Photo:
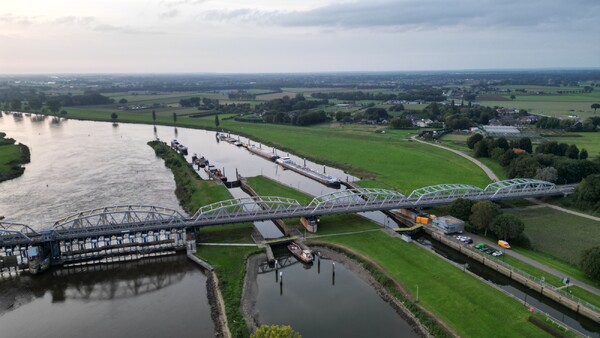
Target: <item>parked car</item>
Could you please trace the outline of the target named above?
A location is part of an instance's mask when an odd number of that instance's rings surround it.
[[[509,243],[503,240],[499,240],[498,243],[498,245],[506,249],[510,249],[510,247]]]
[[[497,257],[501,256],[504,254],[500,251],[494,251],[492,254],[492,256]]]

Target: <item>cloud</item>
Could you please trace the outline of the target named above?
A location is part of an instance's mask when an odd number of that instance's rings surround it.
[[[450,2],[435,0],[377,0],[371,1],[366,0],[351,2],[337,3],[305,11],[264,11],[248,8],[229,10],[216,10],[204,12],[204,19],[226,22],[230,21],[294,27],[331,27],[350,28],[373,27],[394,27],[412,29],[434,29],[442,27],[503,27],[568,26],[577,25],[583,27],[583,22],[587,23],[594,22],[600,15],[600,2],[592,0],[530,0],[526,1],[514,0],[497,1],[493,0],[463,0]]]
[[[184,5],[196,5],[204,3],[208,1],[209,0],[175,0],[171,1],[165,0],[159,1],[161,2],[159,3],[168,7],[176,7]]]
[[[0,23],[9,24],[14,24],[18,25],[27,26],[32,24],[32,22],[30,18],[26,16],[16,16],[9,13],[1,16],[0,17]]]
[[[177,17],[179,15],[179,11],[177,9],[173,9],[159,14],[159,18],[162,19],[169,19]]]
[[[99,24],[91,27],[92,30],[100,32],[105,32],[125,34],[137,34],[142,35],[147,34],[151,35],[160,34],[164,34],[164,32],[156,30],[149,28],[143,29],[145,28],[136,28],[129,26],[122,26],[106,24]]]

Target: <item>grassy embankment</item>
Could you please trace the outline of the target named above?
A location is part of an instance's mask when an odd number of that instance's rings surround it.
[[[527,321],[528,315],[527,309],[518,302],[508,297],[477,279],[461,271],[428,251],[413,244],[407,244],[380,231],[381,227],[363,218],[351,215],[323,217],[317,237],[311,237],[310,240],[341,245],[354,251],[359,255],[353,258],[359,259],[362,255],[375,262],[372,268],[381,267],[385,273],[378,272],[366,266],[384,287],[390,287],[397,280],[407,292],[408,298],[391,288],[392,293],[419,316],[424,316],[424,312],[413,303],[416,296],[416,286],[419,285],[419,304],[439,318],[461,335],[470,336],[484,336],[495,335],[499,326],[507,336],[543,336],[543,333]],[[254,188],[262,194],[276,191],[280,196],[298,199],[309,197],[291,188],[262,177],[256,177],[249,180],[255,184]],[[352,235],[335,235],[343,232],[363,231]],[[510,323],[507,328],[504,323]],[[386,275],[392,279],[386,279]]]
[[[417,245],[405,243],[382,232],[369,232],[357,235],[335,236],[322,238],[318,240],[344,246],[377,263],[390,277],[399,282],[409,294],[411,299],[416,299],[417,286],[419,290],[419,304],[447,324],[461,336],[495,336],[502,327],[502,335],[509,337],[529,337],[546,336],[543,332],[528,322],[529,313],[523,305],[481,281],[465,273]]]
[[[291,151],[300,156],[338,167],[360,177],[372,177],[405,193],[409,193],[416,188],[443,183],[461,183],[485,186],[489,181],[482,170],[462,157],[448,153],[442,149],[435,148],[415,142],[407,141],[405,132],[377,134],[364,128],[362,133],[354,128],[339,127],[333,128],[328,125],[322,125],[310,127],[302,127],[238,122],[221,116],[220,128],[251,137],[257,141]],[[214,116],[200,118],[180,117],[177,122],[177,126],[185,127],[214,129]],[[119,122],[152,123],[151,113],[147,112],[119,112]],[[95,112],[91,109],[79,109],[69,111],[68,118],[109,120],[109,114]],[[174,121],[165,116],[157,117],[157,123],[171,125]]]
[[[15,140],[10,138],[5,138],[6,134],[1,132],[0,133],[0,182],[12,179],[22,175],[25,169],[21,164],[30,163],[30,154],[29,149],[27,146],[20,144],[15,144]]]
[[[198,246],[197,255],[214,266],[225,305],[225,311],[228,319],[229,329],[235,337],[245,337],[249,335],[240,307],[242,287],[245,274],[245,260],[248,255],[257,251],[257,247],[230,247]],[[204,205],[231,198],[230,194],[224,186],[213,181],[202,180],[184,158],[171,149],[167,144],[157,141],[152,141],[148,144],[153,147],[157,155],[165,160],[165,165],[173,171],[176,183],[176,194],[183,208],[189,212],[193,212]],[[208,227],[201,230],[198,239],[203,242],[253,243],[250,236],[253,231],[253,225],[245,223]]]

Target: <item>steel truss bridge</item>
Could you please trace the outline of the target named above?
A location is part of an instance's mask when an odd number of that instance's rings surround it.
[[[474,200],[497,200],[565,195],[574,192],[574,185],[558,186],[552,183],[531,179],[512,179],[492,183],[483,189],[472,185],[456,184],[442,184],[417,189],[407,196],[392,190],[366,188],[342,190],[315,197],[308,205],[302,205],[295,199],[270,196],[247,197],[222,201],[202,207],[192,217],[187,217],[172,209],[152,206],[113,206],[86,211],[74,214],[55,222],[53,226],[39,231],[27,225],[0,221],[0,248],[19,246],[24,247],[51,242],[57,243],[110,236],[118,236],[127,233],[140,233],[147,234],[159,231],[170,233],[192,228],[231,223],[251,222],[255,221],[350,213],[407,208],[421,208],[452,203],[456,199],[462,198]]]

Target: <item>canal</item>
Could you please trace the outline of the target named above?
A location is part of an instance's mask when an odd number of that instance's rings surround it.
[[[584,334],[591,337],[600,337],[600,325],[592,320],[580,315],[556,302],[525,286],[462,254],[427,235],[423,235],[418,241],[438,254],[461,266],[506,292],[526,303],[548,314],[552,317],[566,324]]]
[[[338,260],[319,258],[311,265],[301,263],[292,258],[294,263],[277,270],[257,274],[256,278],[257,292],[254,317],[262,323],[275,324],[289,324],[305,337],[419,337],[405,320],[398,320],[398,313],[378,295],[375,289],[366,279],[365,272],[352,271]],[[283,262],[287,257],[281,254],[278,259]]]
[[[0,184],[0,216],[5,216],[7,221],[28,224],[37,229],[51,227],[52,222],[76,212],[112,205],[154,205],[172,208],[184,214],[174,194],[175,185],[171,172],[146,143],[156,138],[166,141],[176,138],[189,148],[188,161],[193,153],[207,157],[216,167],[225,168],[226,175],[234,178],[236,169],[244,176],[264,175],[313,195],[320,195],[334,190],[291,171],[283,170],[275,164],[225,142],[216,142],[215,132],[158,126],[123,124],[114,127],[111,123],[68,120],[25,115],[1,114],[0,130],[31,148],[31,161],[21,177]],[[91,270],[77,271],[53,270],[49,274],[33,277],[24,275],[0,278],[0,337],[63,336],[87,335],[91,336],[108,335],[135,337],[178,335],[183,336],[213,336],[214,327],[206,294],[206,276],[182,256],[172,256],[182,258],[176,262],[163,258],[98,267],[101,271]],[[338,295],[350,296],[350,289],[342,287],[353,280],[352,272],[346,272],[340,263],[340,279],[345,281],[335,290]],[[326,166],[327,173],[345,179],[346,175],[341,171]],[[374,291],[363,296],[361,302],[366,298],[384,303]],[[369,306],[360,306],[368,324],[372,315]],[[399,315],[393,315],[390,322],[401,326],[407,324]],[[243,197],[241,191],[234,191],[234,196]],[[323,167],[309,162],[312,168]]]

